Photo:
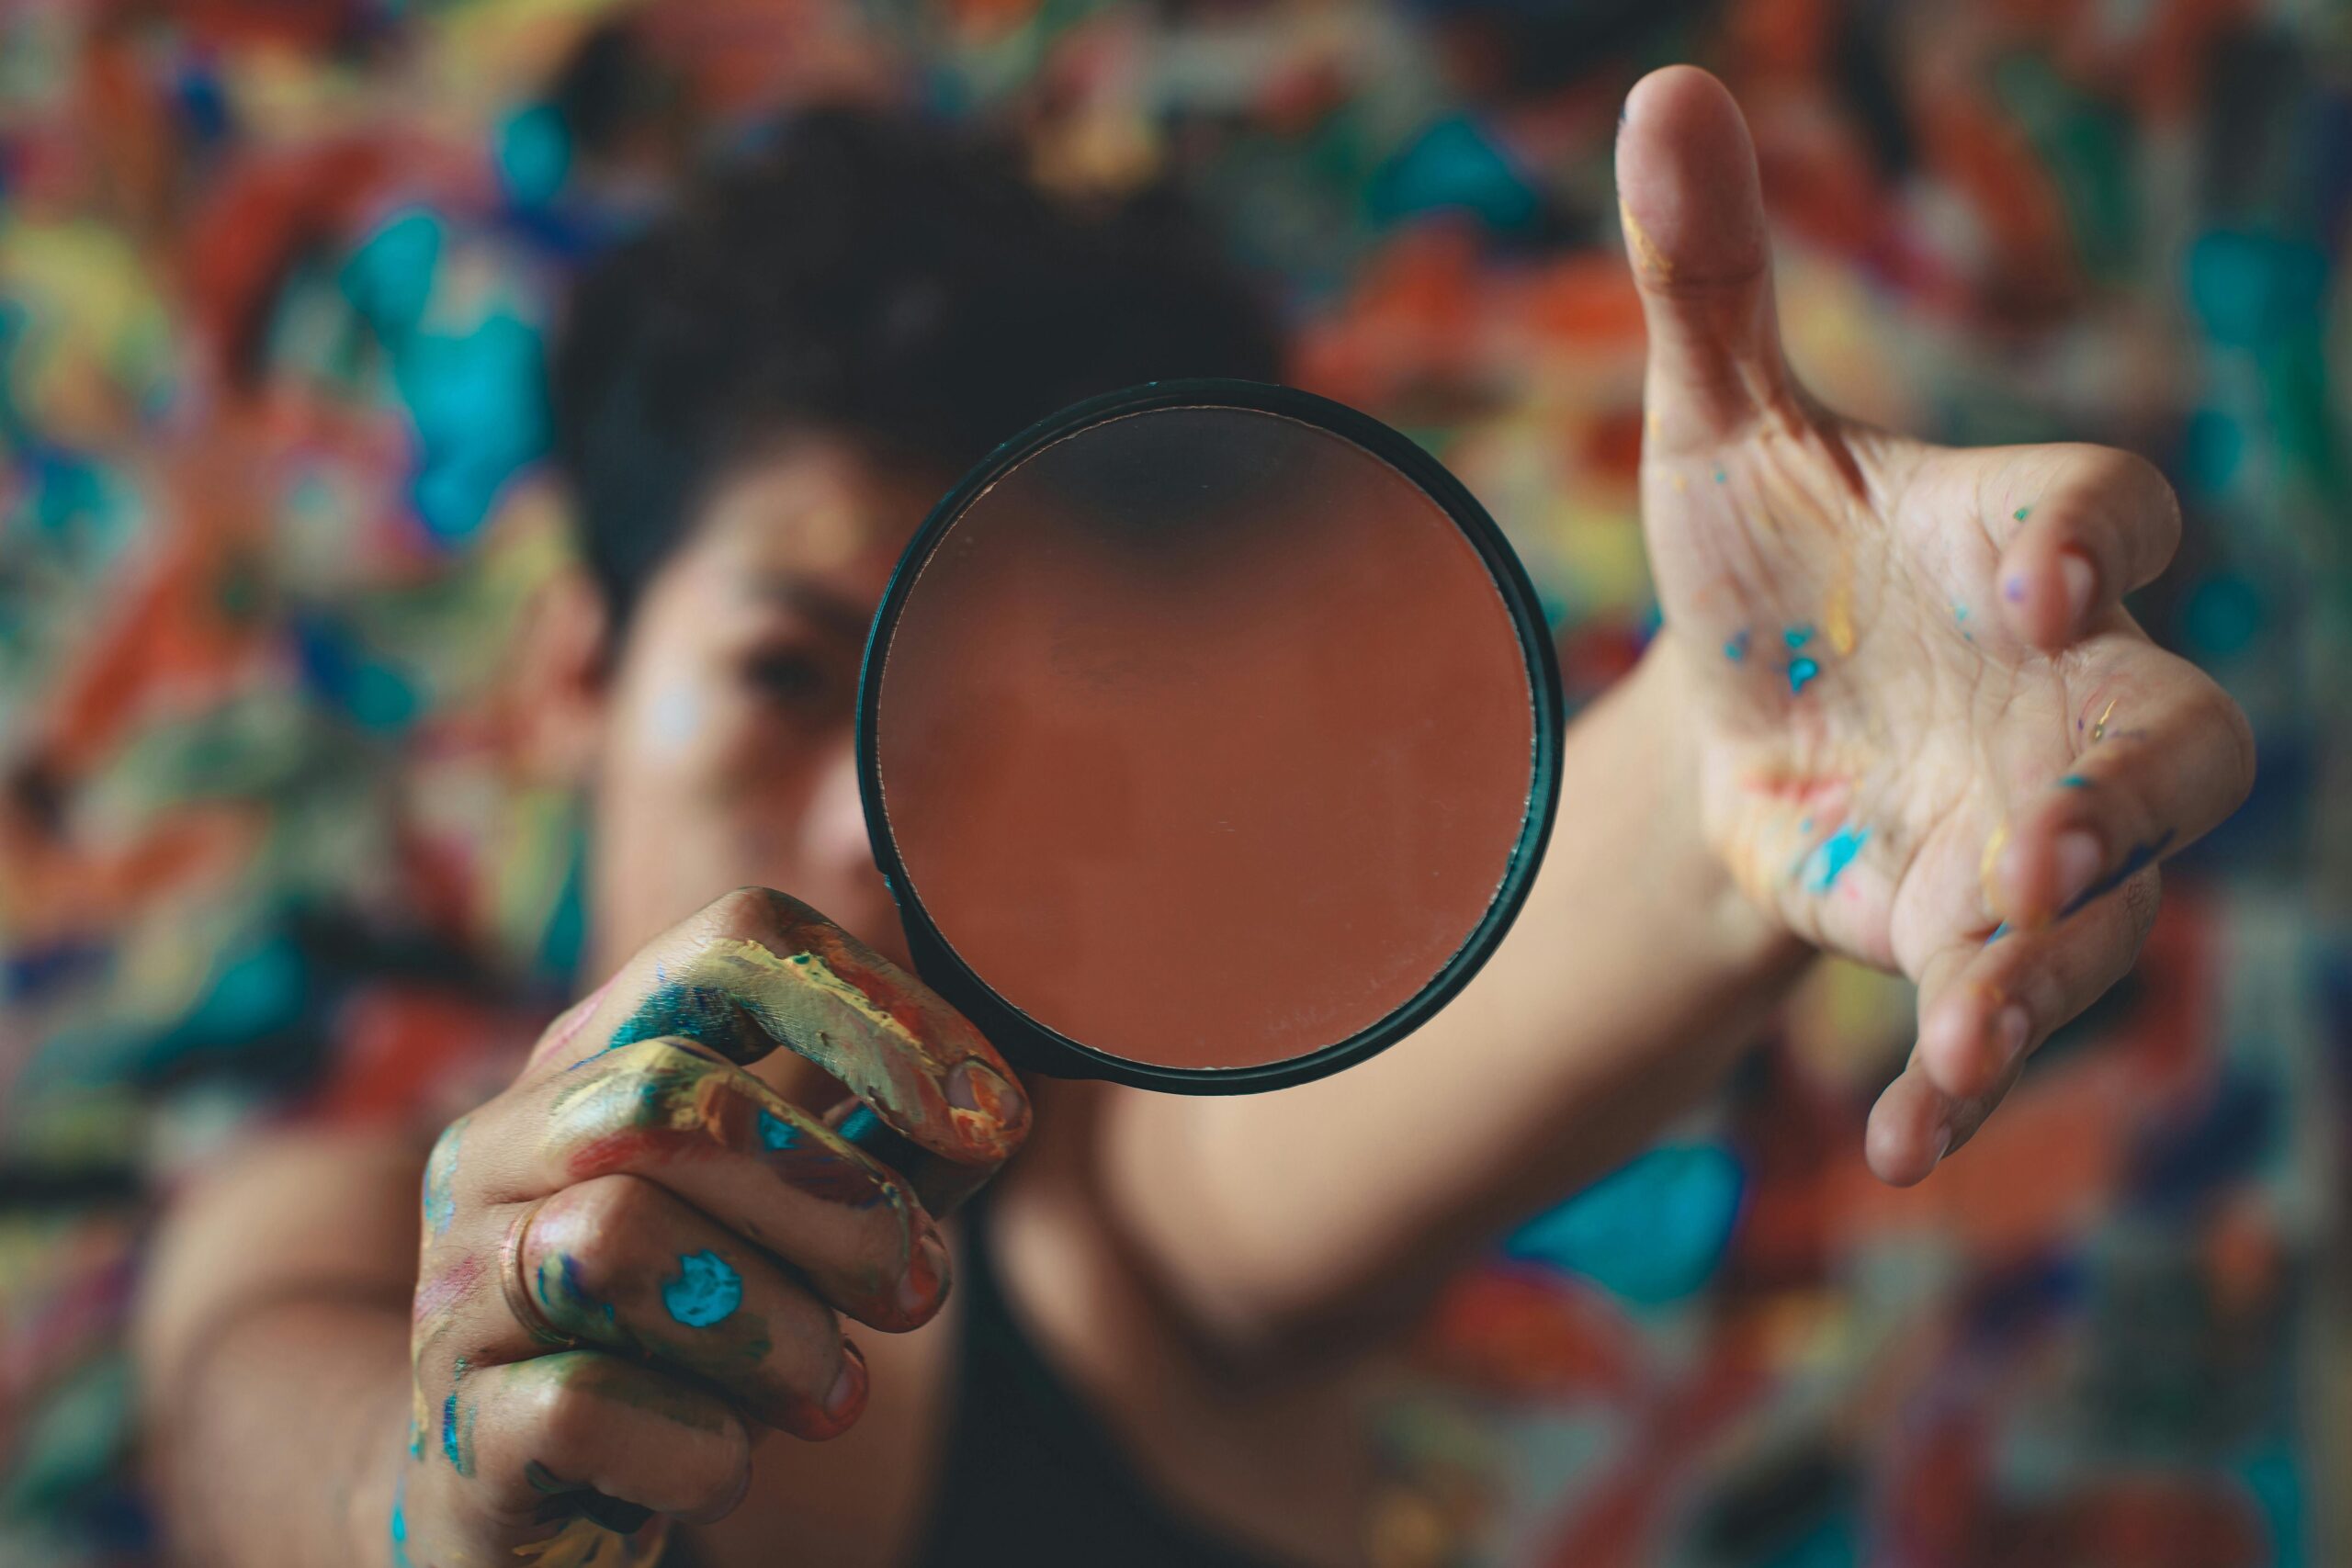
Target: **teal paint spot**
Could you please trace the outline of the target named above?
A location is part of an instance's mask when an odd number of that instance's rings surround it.
[[[741,1275],[715,1252],[706,1251],[680,1257],[681,1274],[664,1284],[662,1292],[663,1303],[673,1318],[687,1326],[705,1327],[723,1321],[739,1308],[743,1294]]]
[[[1723,651],[1725,658],[1734,662],[1743,662],[1750,648],[1750,633],[1744,628],[1724,643]]]
[[[1954,619],[1956,623],[1963,623],[1968,620],[1970,612],[1967,606],[1956,602],[1951,607]]]
[[[873,1134],[881,1124],[879,1116],[870,1106],[861,1103],[843,1119],[837,1131],[843,1140],[854,1144]]]
[[[471,1442],[475,1414],[472,1406],[460,1411],[458,1393],[454,1390],[445,1400],[442,1416],[442,1447],[445,1456],[454,1470],[462,1477],[470,1478],[474,1471]]]
[[[551,104],[529,105],[508,119],[497,131],[495,152],[497,167],[509,197],[521,207],[538,207],[552,199],[560,189],[570,171],[571,157],[571,141],[560,112]]]
[[[2180,615],[2180,628],[2195,651],[2216,659],[2239,654],[2256,641],[2267,619],[2256,586],[2244,577],[2226,573],[2211,576],[2197,585]]]
[[[1496,231],[1518,231],[1532,222],[1542,207],[1537,190],[1521,172],[1506,142],[1487,128],[1469,117],[1454,117],[1434,122],[1373,175],[1365,197],[1374,221],[1384,226],[1423,214],[1447,212],[1470,214]]]
[[[1713,483],[1722,484],[1727,482],[1727,475],[1724,468],[1718,467],[1713,471]]]
[[[1658,1305],[1685,1298],[1700,1290],[1719,1266],[1735,1227],[1744,1186],[1744,1173],[1732,1153],[1713,1144],[1660,1146],[1638,1157],[1564,1203],[1524,1224],[1504,1243],[1505,1255],[1588,1278],[1622,1298],[1641,1305]]]
[[[408,1532],[404,1511],[405,1478],[404,1472],[397,1483],[389,1523],[390,1558],[394,1568],[410,1568],[410,1559],[407,1549]]]
[[[799,1128],[763,1109],[757,1119],[758,1133],[763,1148],[772,1151],[786,1151],[798,1146],[800,1140]]]
[[[1813,830],[1814,819],[1808,816],[1801,819],[1800,825],[1800,831],[1808,834]]]
[[[353,252],[337,280],[351,307],[378,333],[389,338],[401,338],[413,332],[425,312],[445,240],[444,225],[438,217],[423,208],[410,208],[392,215]]]
[[[2087,789],[2092,787],[2092,781],[2086,777],[2077,773],[2070,773],[2063,777],[2059,782],[2062,786],[2072,789]]]
[[[455,1205],[453,1187],[465,1121],[463,1117],[448,1128],[435,1144],[424,1175],[423,1212],[433,1235],[438,1235],[446,1233],[454,1218]]]
[[[1813,659],[1801,657],[1792,661],[1788,667],[1788,675],[1792,694],[1801,693],[1806,684],[1819,674],[1819,666]]]
[[[2010,933],[2010,925],[2004,919],[1988,936],[1984,945],[1990,945]]]
[[[2014,520],[2023,522],[2028,518],[2030,509],[2030,507],[2020,506],[2014,511],[2013,515]]]
[[[1815,629],[1808,624],[1788,627],[1783,634],[1783,640],[1787,648],[1793,650],[1803,648],[1811,638]]]
[[[1814,850],[1804,863],[1801,873],[1806,891],[1817,894],[1826,893],[1860,853],[1871,836],[1868,829],[1857,830],[1849,825],[1840,828]]]

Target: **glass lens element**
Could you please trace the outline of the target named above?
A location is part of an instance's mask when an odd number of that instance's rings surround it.
[[[1035,452],[969,501],[920,566],[883,649],[874,720],[880,796],[908,886],[947,945],[999,997],[1035,1021],[1096,1051],[1165,1068],[1228,1069],[1295,1060],[1355,1035],[1415,998],[1463,947],[1495,902],[1528,818],[1535,767],[1535,699],[1523,645],[1495,579],[1469,538],[1429,494],[1366,447],[1300,419],[1247,408],[1177,405],[1109,418]]]

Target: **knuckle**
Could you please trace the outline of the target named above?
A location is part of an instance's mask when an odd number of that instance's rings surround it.
[[[628,1174],[601,1176],[559,1192],[546,1201],[526,1238],[526,1260],[534,1270],[549,1262],[561,1262],[570,1279],[594,1297],[608,1300],[628,1280],[639,1260],[657,1253],[672,1215],[660,1190],[650,1181]]]
[[[591,1382],[588,1359],[581,1354],[548,1359],[555,1364],[552,1374],[535,1382],[525,1422],[534,1439],[531,1445],[541,1457],[541,1462],[560,1473],[578,1472],[598,1450],[599,1441],[610,1420],[605,1402]]]
[[[786,894],[769,888],[747,886],[729,890],[707,907],[704,918],[710,935],[765,943],[793,927],[820,919],[809,907]]]

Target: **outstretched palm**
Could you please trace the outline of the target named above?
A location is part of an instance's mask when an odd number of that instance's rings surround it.
[[[1747,893],[1797,935],[1921,982],[1920,1048],[1872,1116],[1871,1160],[1890,1179],[1917,1179],[1982,1120],[2033,1045],[2118,979],[2132,960],[2154,907],[2153,861],[2219,822],[2250,787],[2252,748],[2240,714],[2212,682],[2149,642],[2117,603],[2169,558],[2179,525],[2172,493],[2144,460],[2098,446],[1946,449],[1860,425],[1820,409],[1792,380],[1779,348],[1753,153],[1730,96],[1706,74],[1683,67],[1654,74],[1631,97],[1618,156],[1624,225],[1652,339],[1643,505],[1670,654],[1690,700],[1708,835]]]

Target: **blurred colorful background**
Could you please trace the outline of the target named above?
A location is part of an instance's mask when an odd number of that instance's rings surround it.
[[[1011,127],[1053,185],[1091,190],[1176,179],[1280,289],[1299,332],[1295,380],[1385,416],[1436,449],[1505,523],[1542,586],[1577,697],[1625,670],[1651,624],[1635,509],[1641,325],[1617,236],[1608,158],[1619,99],[1643,68],[1686,58],[1724,74],[1750,114],[1766,172],[1792,355],[1831,403],[1955,442],[2098,439],[2143,451],[2180,487],[2189,531],[2177,568],[2136,605],[2159,637],[2212,669],[2255,717],[2263,777],[2240,816],[2181,862],[2138,975],[2048,1049],[1981,1141],[1920,1190],[1894,1193],[1862,1170],[1862,1113],[1908,1047],[1906,989],[1848,967],[1822,969],[1724,1093],[1624,1170],[1527,1225],[1451,1292],[1379,1430],[1389,1475],[1373,1537],[1386,1564],[2200,1568],[2352,1562],[2352,1345],[2344,1150],[2352,1066],[2352,8],[2324,0],[703,0],[628,6],[581,0],[0,0],[0,1564],[146,1562],[153,1529],[137,1496],[121,1318],[157,1194],[259,1117],[384,1115],[551,1010],[579,951],[577,804],[534,783],[510,748],[499,673],[534,586],[568,547],[543,450],[543,341],[567,275],[690,165],[786,104],[849,96]]]

